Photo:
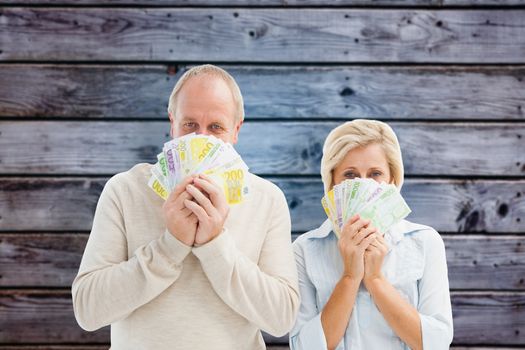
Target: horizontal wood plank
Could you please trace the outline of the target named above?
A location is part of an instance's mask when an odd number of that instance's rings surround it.
[[[88,175],[111,174],[127,170],[137,162],[156,162],[156,154],[161,152],[163,143],[169,139],[169,122],[135,122],[27,121],[0,121],[0,174],[57,174]],[[466,175],[525,176],[525,123],[436,123],[414,122],[410,123],[390,123],[399,137],[407,176],[430,175],[435,176]],[[285,174],[318,175],[324,140],[331,129],[343,122],[259,122],[251,121],[242,126],[237,148],[253,172],[258,174],[281,175]]]
[[[0,295],[0,305],[2,305],[2,318],[0,318],[0,338],[3,342],[16,343],[79,343],[83,342],[96,343],[109,343],[109,338],[108,328],[92,333],[85,332],[77,325],[72,312],[71,298],[68,292],[58,291],[25,291],[1,290]],[[454,337],[454,343],[465,345],[469,344],[504,345],[522,345],[525,341],[525,293],[481,292],[454,292],[451,294],[455,328]],[[284,337],[278,340],[286,345],[288,339]]]
[[[403,185],[402,194],[413,211],[408,218],[412,221],[429,225],[441,232],[514,232],[519,233],[525,231],[524,219],[525,213],[525,180],[507,181],[490,180],[484,181],[458,180],[432,180],[410,179]],[[301,232],[317,227],[327,218],[319,205],[323,192],[322,181],[310,179],[290,179],[270,178],[284,191],[292,214],[292,229]]]
[[[525,232],[525,180],[506,181],[500,180],[440,180],[408,179],[403,188],[402,193],[412,210],[409,220],[429,225],[441,232],[465,232],[514,233]],[[0,231],[8,232],[17,231],[86,231],[91,229],[93,215],[98,198],[107,178],[44,178],[0,177]],[[291,211],[292,221],[292,229],[297,232],[304,232],[320,225],[326,218],[320,203],[323,189],[320,179],[269,178],[284,191]]]
[[[155,8],[136,9],[122,8],[20,8],[11,7],[0,9],[0,61],[12,60],[23,61],[120,61],[267,62],[374,62],[525,63],[525,9],[503,10],[440,11],[426,10],[304,9],[201,9],[189,8],[177,9]]]
[[[264,7],[268,6],[277,7],[298,7],[321,6],[325,8],[353,6],[379,7],[384,6],[392,7],[397,6],[427,6],[431,7],[464,6],[510,6],[523,5],[523,0],[416,0],[339,0],[335,1],[313,0],[203,0],[3,0],[3,4],[16,5],[43,5],[66,6],[111,6],[115,5],[122,6],[168,6],[172,7],[187,6],[200,6],[205,7],[228,6],[257,7]]]
[[[376,0],[372,2],[368,0],[339,0],[330,2],[319,0],[155,0],[151,1],[145,0],[3,0],[3,3],[13,5],[43,5],[47,4],[52,5],[73,6],[77,5],[106,6],[116,5],[123,6],[168,6],[172,7],[189,6],[215,7],[224,6],[261,7],[271,6],[274,7],[299,7],[318,6],[329,7],[348,6],[365,5],[369,7],[374,7],[384,5],[394,6],[431,5],[439,5],[439,0]],[[496,1],[494,0],[474,0],[477,1]],[[505,0],[505,2],[512,1],[519,1],[517,0]]]
[[[52,233],[36,234],[25,234],[0,234],[0,287],[70,287],[79,267],[81,258],[88,238],[87,234]],[[451,289],[502,290],[525,290],[525,237],[517,236],[488,236],[472,235],[450,236],[443,236],[446,247],[450,286]]]
[[[70,287],[78,271],[82,255],[88,238],[88,234],[0,234],[0,287]]]
[[[485,289],[525,290],[525,237],[507,236],[485,236],[464,235],[460,236],[444,236],[447,258],[449,280],[451,289],[472,289],[481,290]]]
[[[476,119],[523,120],[525,111],[525,68],[521,66],[509,67],[461,67],[457,66],[389,67],[314,67],[265,66],[259,67],[221,65],[234,76],[243,92],[247,119],[272,118],[333,118],[412,119],[452,119],[461,120]],[[0,64],[0,74],[9,84],[0,84],[0,117],[63,118],[167,118],[167,103],[175,82],[191,66],[145,65],[51,65],[29,64]]]

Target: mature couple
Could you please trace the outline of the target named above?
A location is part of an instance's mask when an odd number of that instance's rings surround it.
[[[340,239],[335,236],[329,220],[296,240],[292,249],[290,217],[285,197],[278,187],[252,174],[250,195],[243,203],[229,207],[220,188],[204,175],[188,177],[163,201],[147,186],[151,164],[138,164],[128,171],[116,175],[108,181],[98,202],[92,229],[72,291],[75,315],[82,328],[92,331],[111,324],[111,349],[265,349],[260,330],[278,337],[290,332],[290,348],[295,349],[447,349],[452,339],[452,320],[444,245],[438,233],[430,227],[402,221],[387,232],[380,232],[368,221],[356,216],[351,218],[343,228]],[[170,97],[168,110],[173,138],[190,133],[213,135],[235,145],[244,117],[243,99],[238,85],[226,71],[210,64],[189,69],[178,81]],[[397,137],[389,126],[377,121],[355,120],[335,128],[327,137],[323,150],[321,173],[326,192],[344,180],[358,177],[393,183],[400,189],[403,181],[403,165]]]

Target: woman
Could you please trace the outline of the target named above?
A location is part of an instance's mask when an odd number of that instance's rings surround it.
[[[369,222],[356,215],[344,225],[339,241],[333,231],[330,220],[326,220],[320,227],[302,235],[293,243],[299,275],[299,284],[302,300],[296,324],[290,333],[290,345],[292,350],[307,349],[361,349],[365,350],[408,349],[448,349],[453,337],[452,318],[444,243],[439,234],[430,227],[416,224],[405,220],[395,225],[387,232],[379,232]],[[335,128],[328,136],[324,144],[321,171],[325,192],[346,179],[361,178],[370,178],[379,182],[394,183],[400,190],[403,180],[403,167],[399,143],[392,129],[385,123],[369,120],[354,120]]]

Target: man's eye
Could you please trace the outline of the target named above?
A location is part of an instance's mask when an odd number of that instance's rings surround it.
[[[193,122],[188,122],[184,124],[184,127],[189,128],[193,128],[195,127],[195,123]]]
[[[223,128],[219,125],[217,124],[212,124],[211,127],[211,129],[216,130],[220,130]]]

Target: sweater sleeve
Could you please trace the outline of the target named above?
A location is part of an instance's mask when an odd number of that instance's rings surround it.
[[[279,195],[274,198],[272,211],[269,216],[270,224],[260,255],[258,264],[254,263],[237,248],[233,239],[226,228],[220,235],[210,242],[199,247],[193,248],[193,252],[200,261],[206,275],[216,292],[225,303],[238,313],[266,332],[275,336],[281,336],[287,333],[293,325],[299,305],[299,299],[296,268],[293,255],[290,236],[291,230],[290,215],[283,193],[278,191]]]
[[[182,272],[182,262],[192,249],[166,231],[158,238],[136,249],[132,256],[128,258],[126,230],[119,193],[118,175],[108,181],[100,197],[95,214],[92,229],[82,259],[78,274],[72,284],[72,294],[75,317],[80,326],[85,330],[93,331],[122,319],[132,312],[156,297],[174,282]]]

